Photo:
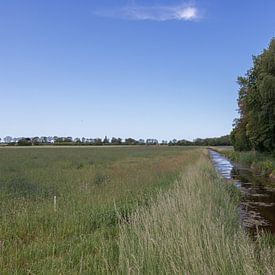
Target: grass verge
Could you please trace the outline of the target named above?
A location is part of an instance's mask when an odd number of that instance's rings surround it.
[[[224,182],[217,174],[207,158],[203,157],[196,164],[186,168],[177,182],[168,192],[161,192],[156,199],[151,201],[150,207],[141,207],[125,221],[121,223],[120,228],[119,249],[120,253],[119,270],[122,274],[275,274],[275,250],[266,237],[259,237],[256,243],[250,239],[239,224],[238,203],[238,194],[233,185]]]

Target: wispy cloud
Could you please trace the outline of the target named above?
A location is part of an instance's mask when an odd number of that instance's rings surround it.
[[[186,5],[188,4],[183,5],[163,6],[140,6],[136,4],[125,6],[120,8],[109,10],[99,11],[95,12],[96,15],[104,17],[108,17],[115,18],[133,20],[142,20],[163,21],[175,20],[190,21],[198,20],[200,16],[198,8],[194,5]]]

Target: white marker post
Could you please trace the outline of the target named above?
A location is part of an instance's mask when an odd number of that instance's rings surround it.
[[[56,206],[57,208],[56,200],[56,196],[54,196],[54,209],[55,213],[57,209]]]

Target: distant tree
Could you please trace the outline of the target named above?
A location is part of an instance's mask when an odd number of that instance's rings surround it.
[[[22,138],[18,141],[17,145],[18,143],[18,146],[32,146],[32,140],[29,138]]]
[[[7,136],[5,137],[4,138],[4,143],[11,143],[12,141],[12,137],[11,136]]]
[[[146,142],[147,145],[157,145],[158,144],[158,140],[156,139],[147,139]]]
[[[71,137],[65,137],[64,140],[64,142],[68,143],[72,143],[73,142],[73,138]]]
[[[176,139],[172,139],[174,140],[169,141],[168,145],[171,146],[176,145],[177,144],[177,140]]]
[[[199,138],[197,138],[193,140],[193,144],[199,146],[201,146],[203,143],[203,139]]]
[[[122,144],[122,140],[123,139],[119,138],[112,137],[111,142],[111,144],[115,145],[119,145]]]
[[[41,143],[47,143],[48,141],[47,142],[47,137],[46,136],[42,136],[41,138],[40,136]]]
[[[103,143],[101,139],[102,138],[95,138],[94,140],[94,144],[97,145],[103,145]]]
[[[32,141],[32,145],[39,145],[41,142],[39,137],[33,137],[31,141]]]
[[[192,145],[192,142],[184,139],[180,140],[179,139],[176,143],[176,145],[187,146]]]
[[[134,145],[138,144],[138,141],[132,138],[126,138],[124,144],[127,145]]]
[[[109,144],[109,140],[106,135],[103,141],[103,144]]]
[[[139,145],[145,145],[145,140],[143,139],[139,139],[138,142]]]
[[[81,142],[80,138],[75,138],[74,141],[74,143],[78,144],[82,143]]]

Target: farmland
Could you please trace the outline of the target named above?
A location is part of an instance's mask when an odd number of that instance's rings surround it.
[[[117,243],[118,229],[118,212],[126,217],[135,209],[141,205],[145,205],[157,190],[167,188],[175,179],[182,168],[191,162],[195,162],[199,155],[197,151],[178,148],[139,147],[93,148],[40,148],[0,148],[1,215],[0,228],[1,244],[0,269],[5,272],[45,272],[50,270],[54,272],[78,271],[82,270],[99,271],[106,268],[112,270],[118,262],[118,247]],[[54,211],[54,196],[56,196],[56,211]]]
[[[15,273],[22,274],[53,274],[152,273],[156,274],[189,272],[193,274],[212,273],[248,274],[261,273],[271,274],[275,272],[274,249],[266,237],[259,237],[257,244],[249,238],[238,223],[238,194],[233,185],[223,182],[213,168],[204,149],[196,148],[156,146],[117,147],[5,148],[0,149],[1,218],[0,223],[0,269],[5,274]]]

